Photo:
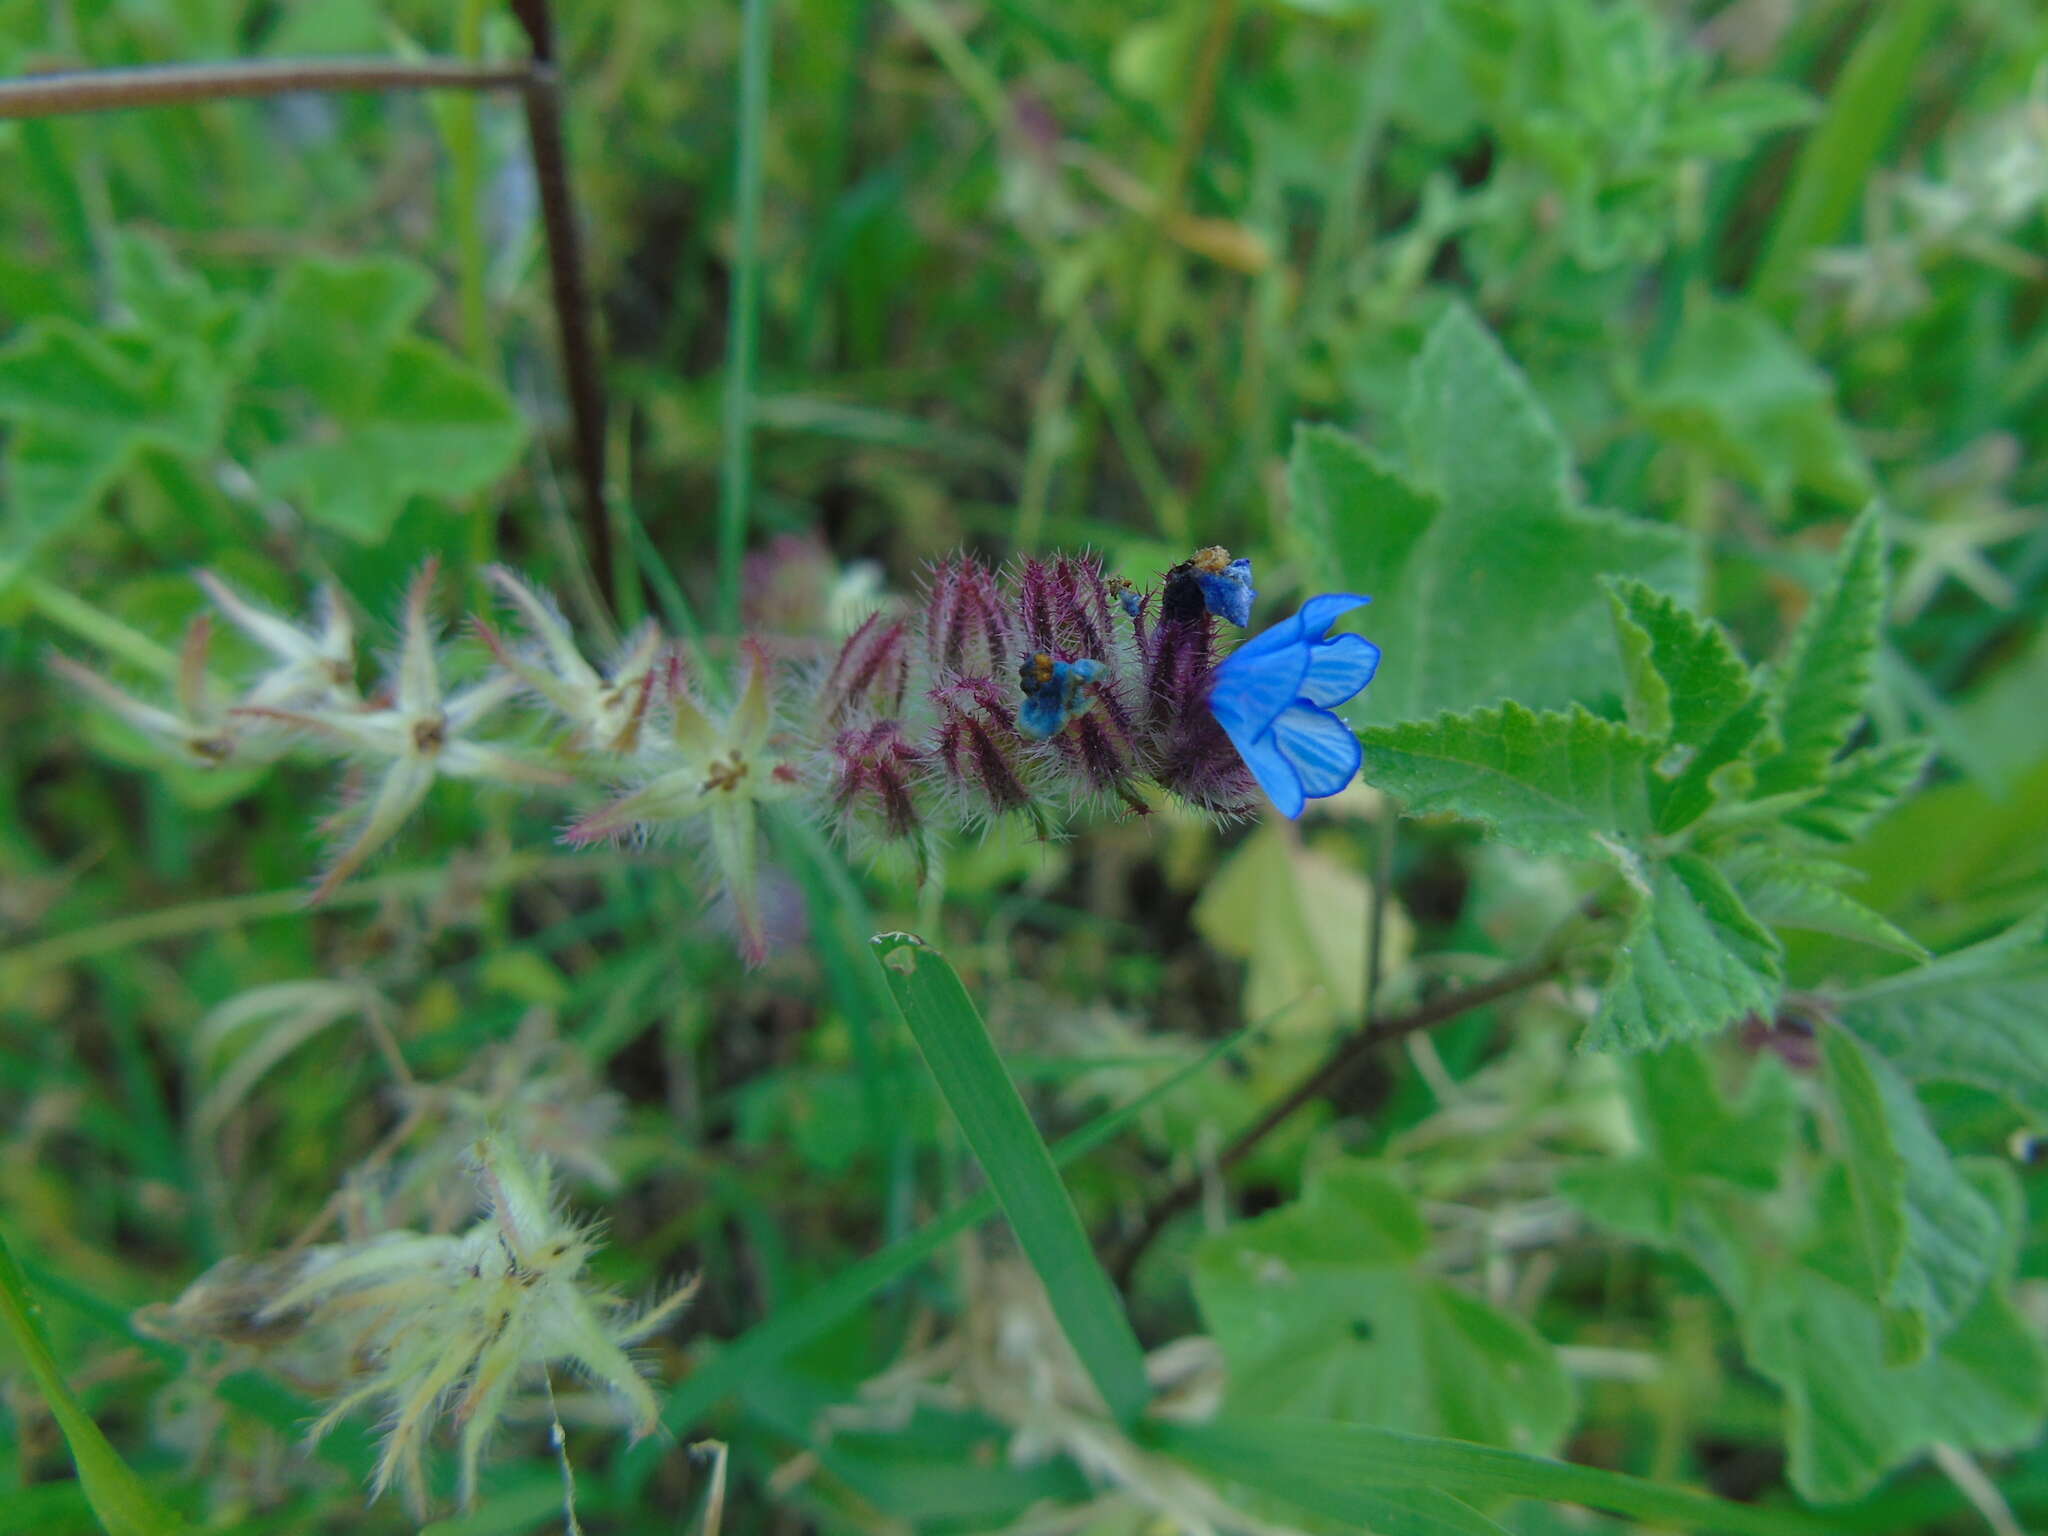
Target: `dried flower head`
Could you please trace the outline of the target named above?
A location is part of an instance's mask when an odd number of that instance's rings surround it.
[[[660,633],[651,622],[642,625],[628,638],[608,676],[586,661],[556,603],[502,566],[491,566],[486,574],[525,619],[535,644],[514,646],[482,617],[474,625],[501,666],[549,704],[570,725],[576,745],[618,755],[629,754],[636,748],[653,693],[664,647]]]
[[[584,1270],[598,1242],[592,1229],[567,1219],[554,1204],[546,1165],[528,1167],[505,1142],[492,1136],[476,1143],[474,1157],[484,1208],[483,1218],[462,1234],[389,1233],[365,1242],[318,1247],[274,1260],[233,1259],[202,1277],[165,1315],[170,1321],[271,1346],[294,1340],[338,1352],[356,1371],[311,1430],[316,1439],[357,1408],[380,1402],[386,1411],[383,1447],[373,1481],[373,1498],[397,1481],[418,1515],[427,1503],[421,1456],[435,1422],[446,1413],[459,1428],[461,1499],[473,1502],[480,1452],[524,1381],[545,1378],[550,1365],[566,1363],[612,1393],[636,1437],[652,1432],[658,1421],[657,1399],[626,1351],[672,1322],[692,1294],[688,1285],[636,1315],[618,1297],[593,1287]]]
[[[312,895],[316,903],[329,895],[398,830],[422,802],[437,777],[488,779],[531,785],[560,785],[564,777],[471,736],[481,721],[508,702],[521,686],[518,679],[502,672],[450,695],[442,683],[436,631],[429,607],[437,566],[430,558],[411,583],[404,608],[401,649],[386,702],[375,708],[243,706],[236,714],[278,722],[314,734],[382,766],[382,778],[348,818],[354,830]]]
[[[766,959],[767,941],[759,903],[757,811],[760,805],[789,798],[800,782],[794,765],[770,747],[775,723],[767,657],[755,650],[736,702],[722,718],[714,715],[692,695],[682,678],[680,663],[672,658],[665,677],[670,738],[645,758],[654,772],[641,786],[569,825],[562,840],[576,845],[634,837],[643,838],[700,825],[707,831],[712,859],[734,913],[743,954],[751,965]]]

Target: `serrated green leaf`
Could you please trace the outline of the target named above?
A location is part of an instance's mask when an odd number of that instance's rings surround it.
[[[1671,598],[1640,583],[1609,578],[1608,587],[1619,645],[1623,651],[1631,723],[1645,734],[1669,742],[1669,750],[1659,756],[1652,793],[1657,831],[1669,834],[1688,825],[1710,809],[1716,797],[1716,775],[1747,752],[1766,726],[1765,712],[1749,670],[1720,626],[1694,615]]]
[[[1780,751],[1759,767],[1756,788],[1764,796],[1826,784],[1834,757],[1842,750],[1865,710],[1884,613],[1886,590],[1883,537],[1875,507],[1855,520],[1841,548],[1828,587],[1818,595],[1796,630],[1773,689]]]
[[[2034,1439],[2048,1410],[2048,1356],[2006,1294],[2003,1272],[2009,1257],[1971,1310],[1923,1358],[1901,1366],[1886,1362],[1890,1335],[1882,1308],[1872,1301],[1846,1178],[1836,1178],[1822,1192],[1823,1223],[1802,1258],[1775,1266],[1763,1274],[1739,1306],[1749,1359],[1785,1391],[1790,1480],[1803,1497],[1816,1502],[1841,1502],[1867,1493],[1890,1470],[1939,1443],[1980,1451],[2011,1450]],[[1971,1180],[2010,1231],[2019,1201],[2008,1171],[1993,1165],[1975,1165]]]
[[[1676,337],[1638,403],[1644,421],[1661,435],[1704,451],[1722,469],[1750,485],[1773,509],[1783,509],[1796,488],[1844,502],[1860,502],[1871,493],[1870,471],[1836,410],[1833,381],[1767,315],[1750,303],[1708,297],[1689,305]]]
[[[1895,806],[1920,780],[1933,749],[1924,741],[1908,741],[1887,746],[1864,748],[1831,766],[1818,793],[1785,816],[1786,823],[1796,828],[1837,842],[1853,842],[1862,836],[1874,822]]]
[[[1588,1050],[1641,1050],[1712,1033],[1752,1014],[1771,1016],[1777,1004],[1781,971],[1777,940],[1746,910],[1734,889],[1714,867],[1696,856],[1682,854],[1647,868],[1648,888],[1623,939],[1597,1015],[1581,1045]]]
[[[1496,708],[1403,725],[1369,728],[1360,735],[1365,748],[1364,779],[1398,798],[1411,815],[1449,813],[1484,824],[1503,839],[1533,852],[1582,857],[1625,857],[1616,839],[1647,833],[1651,825],[1644,771],[1658,744],[1622,726],[1577,709],[1539,714],[1511,701]]]
[[[2041,912],[1992,939],[1842,995],[1837,1004],[1841,1021],[1914,1080],[1966,1082],[2004,1097],[2039,1118],[2048,1119],[2048,911]]]
[[[1928,950],[1885,917],[1839,888],[1845,879],[1859,878],[1857,871],[1825,861],[1793,859],[1765,853],[1737,862],[1727,868],[1751,914],[1771,926],[1819,932],[1871,945],[1916,959],[1927,959]]]
[[[456,500],[482,492],[515,464],[526,437],[522,421],[500,388],[436,344],[406,337],[391,347],[360,414],[314,428],[309,438],[268,451],[254,465],[257,480],[274,494],[297,501],[309,519],[370,544],[386,536],[410,499],[417,496]]]
[[[1977,1302],[2000,1259],[2004,1238],[1996,1210],[1960,1176],[1906,1083],[1891,1067],[1838,1026],[1823,1031],[1822,1044],[1857,1221],[1876,1288],[1871,1299],[1887,1310],[1887,1363],[1904,1364],[1920,1358]]]
[[[1414,720],[1512,698],[1532,706],[1559,706],[1611,690],[1616,662],[1597,575],[1616,571],[1682,591],[1695,581],[1690,543],[1674,529],[1579,507],[1570,488],[1567,451],[1521,375],[1469,313],[1453,308],[1433,327],[1411,374],[1404,424],[1407,464],[1398,471],[1349,438],[1327,428],[1305,428],[1297,435],[1290,473],[1294,507],[1329,585],[1374,596],[1369,631],[1391,661],[1358,706],[1364,716],[1383,721]]]
[[[1197,1253],[1193,1285],[1204,1319],[1231,1367],[1231,1401],[1236,1411],[1261,1414],[1301,1413],[1531,1449],[1555,1447],[1573,1416],[1572,1387],[1548,1345],[1519,1321],[1417,1270],[1429,1238],[1414,1201],[1383,1172],[1368,1164],[1347,1161],[1313,1175],[1298,1202],[1209,1238]]]

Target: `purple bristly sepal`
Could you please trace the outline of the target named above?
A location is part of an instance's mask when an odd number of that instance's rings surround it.
[[[820,723],[836,727],[856,718],[893,716],[901,713],[909,670],[908,626],[901,620],[892,620],[880,613],[871,616],[846,640],[822,688],[816,704]]]
[[[1001,675],[1011,664],[1016,645],[1006,604],[994,573],[970,555],[955,555],[940,563],[931,574],[925,598],[924,633],[927,657],[934,671],[942,675]]]
[[[916,802],[916,786],[923,767],[923,756],[905,736],[899,721],[883,720],[841,732],[832,745],[831,803],[844,828],[869,830],[891,841],[915,837],[924,824]]]

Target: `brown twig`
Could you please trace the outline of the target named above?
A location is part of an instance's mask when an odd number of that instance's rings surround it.
[[[407,61],[372,58],[268,60],[45,73],[0,81],[0,119],[16,119],[315,91],[376,91],[442,88],[476,90],[514,89],[527,86],[534,71],[530,64],[478,65],[452,60]]]
[[[1219,1173],[1236,1165],[1297,1111],[1333,1090],[1380,1044],[1434,1027],[1556,976],[1564,968],[1565,956],[1553,948],[1484,980],[1422,1004],[1409,1012],[1357,1030],[1336,1045],[1324,1060],[1231,1141],[1216,1157],[1214,1169]],[[1137,1229],[1112,1262],[1111,1269],[1119,1285],[1126,1285],[1142,1254],[1172,1219],[1195,1204],[1204,1186],[1204,1173],[1196,1173],[1149,1205]]]
[[[575,215],[562,123],[560,79],[549,0],[510,0],[511,9],[526,33],[532,60],[524,94],[529,140],[548,251],[552,293],[571,417],[573,454],[584,506],[587,553],[598,588],[606,603],[615,608],[613,537],[604,472],[604,391],[592,333],[580,233]]]

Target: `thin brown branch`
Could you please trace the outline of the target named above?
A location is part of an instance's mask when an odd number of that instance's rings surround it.
[[[573,455],[584,508],[586,551],[598,588],[607,605],[615,608],[613,534],[605,481],[604,388],[591,327],[581,236],[576,217],[562,123],[561,92],[552,15],[547,0],[511,0],[511,8],[527,35],[533,64],[523,97],[545,235],[566,392],[571,414]]]
[[[1553,949],[1502,971],[1492,977],[1424,1003],[1410,1011],[1358,1030],[1339,1042],[1322,1062],[1236,1136],[1217,1156],[1214,1171],[1223,1172],[1239,1163],[1269,1135],[1302,1108],[1332,1092],[1377,1046],[1436,1026],[1556,976],[1564,967],[1564,956]],[[1112,1262],[1111,1269],[1119,1285],[1127,1284],[1141,1256],[1167,1224],[1198,1201],[1203,1187],[1203,1175],[1198,1172],[1149,1205],[1137,1229]]]
[[[526,87],[535,70],[527,63],[479,65],[456,60],[403,60],[341,57],[287,60],[259,60],[46,73],[0,81],[0,119],[17,119],[316,91],[383,91],[429,89],[499,90]]]

